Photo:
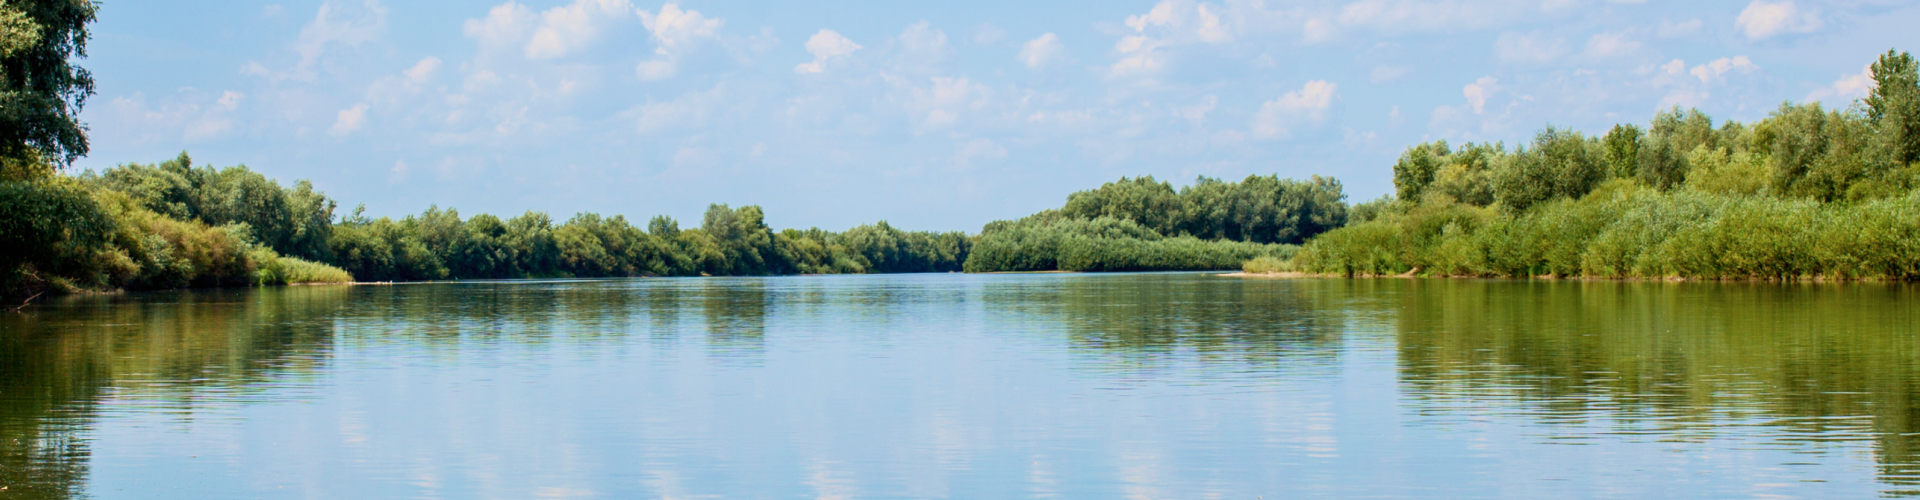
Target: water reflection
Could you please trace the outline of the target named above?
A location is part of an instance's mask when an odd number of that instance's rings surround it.
[[[983,297],[988,309],[1006,330],[1037,330],[1062,329],[1071,346],[1110,363],[1111,368],[1151,371],[1185,361],[1203,369],[1233,372],[1286,369],[1300,371],[1325,368],[1337,359],[1348,314],[1339,305],[1345,290],[1316,286],[1296,286],[1305,282],[1257,281],[1225,284],[1216,279],[1197,279],[1193,274],[1150,274],[1118,276],[1037,277],[1030,283],[1016,283],[986,288]]]
[[[1416,410],[1445,423],[1506,413],[1550,424],[1576,425],[1605,420],[1611,426],[1594,435],[1548,427],[1537,437],[1571,444],[1625,436],[1648,440],[1701,441],[1732,434],[1763,434],[1765,443],[1803,453],[1824,453],[1824,444],[1871,441],[1881,480],[1894,488],[1888,494],[1913,495],[1920,481],[1920,402],[1913,397],[1920,374],[1920,343],[1916,343],[1916,289],[1910,285],[1848,284],[1575,283],[1420,280],[1400,283],[1394,310],[1402,380]]]
[[[246,400],[289,378],[310,376],[322,367],[331,337],[324,321],[345,300],[347,289],[339,287],[301,287],[265,291],[179,292],[126,297],[72,297],[21,313],[0,316],[0,480],[10,498],[70,498],[79,496],[88,475],[89,444],[84,434],[103,408],[136,408],[163,413],[177,419],[193,419],[221,408],[203,404],[200,394],[218,393],[227,404]]]
[[[1756,482],[1749,465],[1818,468],[1820,474],[1774,474],[1837,483],[1813,492],[1912,495],[1920,488],[1920,408],[1913,398],[1920,367],[1915,287],[1900,285],[1783,285],[1425,280],[1233,280],[1193,274],[1138,275],[882,276],[514,282],[203,291],[74,298],[0,318],[0,483],[12,497],[789,497],[1237,497],[1626,496],[1619,491],[1714,497]],[[1688,457],[1766,452],[1742,461],[1683,463],[1669,476],[1641,472],[1650,466],[1592,451],[1625,446]],[[1849,453],[1865,456],[1876,470],[1850,473]],[[1558,457],[1588,462],[1583,468],[1536,464]],[[170,493],[112,487],[202,487]]]

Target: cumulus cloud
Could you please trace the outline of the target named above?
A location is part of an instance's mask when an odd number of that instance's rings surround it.
[[[467,19],[463,25],[463,33],[485,48],[498,48],[518,46],[536,21],[536,17],[529,8],[514,2],[510,1],[489,9],[487,16],[480,19]]]
[[[896,38],[898,52],[894,59],[896,68],[901,69],[915,69],[923,71],[930,71],[946,58],[948,54],[947,36],[943,31],[932,27],[928,21],[921,21],[910,25]]]
[[[1770,2],[1763,0],[1755,0],[1744,9],[1736,19],[1736,25],[1750,40],[1760,40],[1784,34],[1814,32],[1824,25],[1816,12],[1810,9],[1804,10],[1800,8],[1791,0],[1776,2]]]
[[[384,28],[386,21],[386,8],[375,0],[366,0],[360,4],[332,2],[323,3],[318,10],[314,19],[303,27],[293,45],[294,51],[301,59],[292,70],[278,72],[270,70],[258,62],[250,62],[241,69],[243,73],[263,77],[275,82],[286,80],[310,81],[316,77],[316,67],[327,51],[336,46],[355,46],[374,40]]]
[[[825,71],[825,65],[830,59],[846,56],[863,47],[833,30],[827,29],[822,29],[814,35],[805,43],[805,47],[814,57],[813,62],[800,64],[795,67],[795,72],[803,74],[816,73],[821,73]]]
[[[1713,83],[1716,79],[1720,79],[1729,72],[1736,71],[1747,73],[1759,68],[1745,56],[1738,56],[1730,58],[1721,58],[1692,68],[1689,73],[1697,78],[1704,84]]]
[[[991,91],[985,86],[964,76],[955,78],[949,77],[931,77],[929,87],[913,87],[910,92],[911,98],[907,105],[909,110],[925,117],[920,124],[923,129],[934,129],[954,124],[962,114],[969,110],[983,109]]]
[[[678,60],[698,42],[715,36],[725,21],[719,19],[705,17],[697,11],[680,9],[676,4],[668,3],[655,13],[642,9],[637,12],[656,46],[653,58],[639,64],[636,69],[638,76],[644,80],[658,80],[670,77],[677,73]]]
[[[576,0],[573,4],[550,9],[541,13],[541,24],[535,28],[524,50],[526,57],[534,59],[549,59],[562,57],[585,48],[595,41],[604,27],[611,22],[627,19],[633,9],[628,0]]]
[[[1483,114],[1487,100],[1493,93],[1501,88],[1497,79],[1491,76],[1486,76],[1478,79],[1474,82],[1463,87],[1463,94],[1472,108],[1475,114]]]
[[[239,105],[244,98],[244,94],[233,91],[225,91],[222,95],[216,102],[220,108],[229,111],[237,109]]]
[[[432,76],[443,63],[439,58],[429,56],[421,60],[413,66],[403,72],[409,82],[415,84],[422,84],[429,80]]]
[[[336,121],[330,130],[330,134],[337,136],[345,135],[358,130],[362,127],[368,108],[367,104],[359,104],[351,108],[340,110],[337,114]]]
[[[1048,32],[1024,44],[1017,57],[1023,64],[1032,69],[1038,69],[1063,56],[1065,52],[1064,47],[1056,34]]]
[[[1849,103],[1856,99],[1866,97],[1870,91],[1877,87],[1877,83],[1873,78],[1871,71],[1871,65],[1866,65],[1859,73],[1844,75],[1830,85],[1815,90],[1802,101],[1809,102],[1824,102],[1837,100],[1843,103]]]
[[[670,53],[676,49],[690,45],[696,41],[714,36],[723,24],[723,20],[706,17],[697,11],[680,9],[676,4],[668,3],[656,14],[643,9],[638,12],[644,25],[649,31],[652,39],[658,44],[657,53]]]
[[[129,96],[116,97],[108,105],[104,116],[93,121],[109,125],[97,128],[95,143],[140,144],[176,144],[182,142],[193,143],[224,138],[234,127],[233,113],[246,101],[246,95],[236,91],[223,91],[216,97],[191,89],[182,89],[179,93],[157,99],[157,103],[149,105],[146,95],[137,92]]]
[[[1592,36],[1587,43],[1586,52],[1587,56],[1606,58],[1622,56],[1635,52],[1642,46],[1639,42],[1630,38],[1626,31],[1609,33],[1599,33]]]
[[[1674,106],[1691,107],[1704,105],[1711,96],[1714,88],[1726,85],[1729,75],[1750,73],[1761,69],[1746,56],[1724,57],[1689,67],[1684,60],[1676,59],[1650,69],[1651,75],[1649,82],[1651,87],[1663,89],[1668,93],[1659,101],[1658,108]]]
[[[1300,90],[1288,92],[1276,100],[1266,102],[1256,114],[1250,126],[1253,137],[1261,139],[1288,138],[1292,135],[1287,125],[1305,120],[1316,121],[1323,119],[1337,93],[1337,85],[1323,80],[1314,80],[1306,83]]]
[[[1215,6],[1186,0],[1162,0],[1145,14],[1128,16],[1123,23],[1134,32],[1120,40],[1114,46],[1120,57],[1109,69],[1114,76],[1157,72],[1165,66],[1167,55],[1159,50],[1164,47],[1189,43],[1222,44],[1232,40],[1231,32]]]
[[[1161,27],[1181,33],[1207,43],[1222,43],[1230,40],[1230,35],[1220,16],[1206,4],[1182,0],[1163,0],[1145,14],[1128,16],[1125,21],[1125,25],[1137,32],[1145,32],[1151,27]]]

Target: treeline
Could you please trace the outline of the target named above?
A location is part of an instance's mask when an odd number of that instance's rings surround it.
[[[457,210],[432,208],[415,217],[367,219],[357,211],[333,227],[333,262],[362,280],[413,280],[565,277],[691,276],[945,272],[960,271],[972,244],[964,233],[905,232],[882,222],[836,233],[819,229],[771,231],[759,206],[711,205],[698,228],[681,229],[671,217],[655,216],[644,231],[622,217],[583,213],[557,225],[549,215],[534,211],[506,220],[484,213],[463,220]]]
[[[1134,271],[1231,269],[1258,257],[1289,258],[1298,243],[1345,224],[1349,214],[1339,181],[1318,176],[1302,181],[1255,175],[1236,183],[1204,177],[1179,190],[1150,176],[1107,183],[1100,188],[1071,194],[1065,206],[1013,221],[996,221],[984,227],[966,267],[969,272],[1023,271]]]
[[[244,166],[221,168],[195,165],[184,152],[178,158],[156,164],[124,164],[102,171],[63,176],[49,166],[0,163],[8,177],[0,186],[0,268],[6,271],[0,294],[18,296],[47,291],[172,288],[320,282],[589,277],[956,272],[962,270],[973,243],[965,233],[909,232],[882,222],[840,232],[768,228],[761,207],[711,205],[697,228],[682,229],[672,217],[654,216],[643,230],[621,217],[584,213],[558,223],[545,213],[530,212],[506,220],[484,213],[464,219],[456,210],[432,208],[414,217],[368,219],[361,210],[335,220],[337,204],[303,180],[287,188]]]
[[[1888,51],[1870,67],[1877,85],[1868,97],[1843,110],[1823,109],[1818,103],[1784,104],[1757,123],[1716,122],[1697,110],[1659,112],[1648,126],[1618,125],[1598,138],[1550,126],[1527,145],[1509,151],[1503,145],[1428,143],[1410,148],[1394,167],[1395,196],[1353,207],[1354,224],[1311,240],[1286,267],[1305,272],[1386,275],[1618,277],[1724,279],[1920,279],[1920,99],[1920,79],[1912,55]],[[1279,268],[1268,260],[1255,267]]]

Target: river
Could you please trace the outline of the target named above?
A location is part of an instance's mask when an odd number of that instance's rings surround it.
[[[7,498],[193,499],[288,498],[1853,498],[1920,495],[1920,287],[1895,284],[1789,284],[1376,279],[1242,279],[1176,272],[1171,274],[910,275],[487,282],[209,290],[68,297],[0,316],[0,495]]]

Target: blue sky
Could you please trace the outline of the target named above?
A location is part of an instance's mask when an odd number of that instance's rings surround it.
[[[1391,191],[1390,164],[1405,147],[1425,140],[1522,142],[1548,123],[1596,134],[1619,122],[1644,123],[1655,110],[1674,105],[1699,108],[1719,119],[1756,120],[1787,100],[1846,106],[1870,87],[1862,72],[1879,52],[1920,49],[1920,2],[1894,0],[1701,2],[1544,0],[1158,1],[1052,2],[770,2],[593,0],[506,2],[340,0],[271,3],[217,0],[196,2],[109,2],[102,8],[86,62],[100,84],[81,117],[92,127],[92,155],[76,163],[82,169],[167,159],[185,149],[201,162],[245,165],[284,181],[308,179],[348,207],[364,202],[370,214],[399,216],[437,205],[507,215],[535,208],[563,218],[580,211],[696,220],[708,203],[762,204],[772,226],[838,229],[882,219],[908,229],[977,231],[983,223],[1059,206],[1067,194],[1123,176],[1152,175],[1184,186],[1200,175],[1236,179],[1252,174],[1337,176],[1357,202]]]

